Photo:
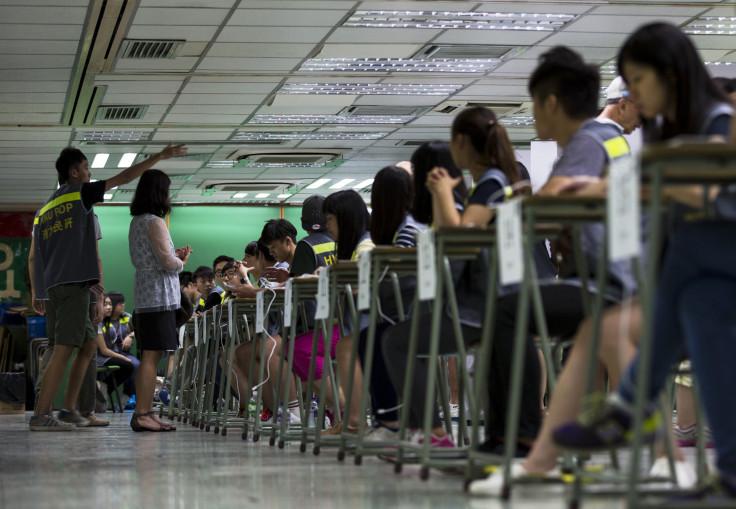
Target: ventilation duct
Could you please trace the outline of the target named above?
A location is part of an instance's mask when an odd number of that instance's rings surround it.
[[[520,50],[519,47],[498,45],[451,45],[429,44],[417,52],[412,58],[424,60],[451,59],[504,59],[516,54]]]
[[[499,117],[503,117],[511,115],[530,114],[533,106],[531,102],[499,101],[447,101],[442,103],[433,109],[434,112],[446,114],[454,114],[463,108],[479,106],[485,107],[491,109]]]
[[[96,120],[109,121],[132,120],[143,118],[149,106],[133,106],[121,105],[119,106],[100,106],[97,110]]]
[[[252,149],[242,149],[232,153],[226,157],[226,159],[238,161],[246,159],[251,163],[278,165],[311,165],[320,166],[337,158],[340,154],[336,152],[326,152],[318,151],[310,152],[306,151],[294,152],[283,151],[253,152]]]
[[[226,180],[205,180],[197,187],[203,190],[212,190],[226,192],[259,192],[280,193],[297,185],[302,181],[291,179],[271,180],[238,180],[228,179]]]
[[[137,2],[125,0],[92,0],[88,10],[88,16],[81,39],[83,43],[74,65],[75,71],[70,82],[62,122],[70,126],[91,125],[97,118],[97,110],[102,101],[106,87],[90,85],[95,75],[110,71],[126,31],[131,23]]]

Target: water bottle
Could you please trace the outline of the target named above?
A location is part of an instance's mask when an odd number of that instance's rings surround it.
[[[317,398],[313,397],[311,401],[310,406],[308,417],[308,428],[314,428],[318,417],[319,406]]]

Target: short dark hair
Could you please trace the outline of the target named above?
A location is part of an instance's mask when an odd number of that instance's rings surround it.
[[[371,193],[371,202],[372,210],[370,226],[371,237],[375,244],[388,245],[393,244],[393,239],[405,217],[412,207],[413,195],[413,185],[412,176],[405,170],[396,166],[387,166],[380,170],[375,177]]]
[[[250,241],[246,246],[244,250],[244,255],[256,256],[258,252],[258,242],[256,241]]]
[[[183,271],[179,273],[179,280],[180,286],[184,287],[189,285],[189,284],[195,282],[193,281],[192,272],[190,271]]]
[[[539,58],[539,64],[529,80],[528,89],[531,96],[543,102],[551,95],[555,95],[565,114],[572,119],[580,120],[595,117],[597,112],[600,93],[600,80],[598,68],[594,66],[586,64],[578,53],[565,46],[557,46],[544,53]]]
[[[716,85],[723,91],[727,94],[731,94],[736,92],[736,79],[732,78],[722,77],[714,77],[713,80]]]
[[[72,146],[68,146],[62,150],[55,164],[58,175],[59,184],[63,184],[67,182],[69,178],[69,173],[72,167],[76,166],[86,160],[88,159],[81,150]]]
[[[196,285],[197,279],[215,280],[215,276],[214,272],[210,267],[206,266],[200,266],[193,272],[192,279]]]
[[[432,197],[426,186],[427,176],[435,166],[444,167],[452,178],[462,176],[461,170],[457,168],[452,157],[448,142],[439,140],[430,140],[421,145],[412,155],[411,162],[413,167],[414,189],[414,200],[412,211],[413,218],[421,223],[428,224],[433,223],[432,210]],[[467,194],[467,188],[463,180],[452,190],[456,203],[463,203]]]
[[[336,239],[338,259],[350,260],[355,249],[369,227],[370,217],[363,198],[354,190],[342,190],[327,196],[323,204],[323,211],[327,214],[334,214],[338,227],[338,238]]]
[[[257,243],[258,252],[254,256],[258,257],[258,253],[262,254],[266,261],[271,262],[276,262],[276,259],[271,254],[269,249],[266,244],[259,240]]]
[[[220,255],[214,259],[212,267],[213,271],[215,270],[216,266],[220,263],[224,261],[225,262],[230,263],[234,261],[234,258],[226,255]]]
[[[144,172],[140,178],[130,207],[131,215],[136,216],[148,213],[164,218],[171,210],[169,191],[171,181],[167,174],[160,170],[152,169]]]
[[[287,237],[291,238],[294,243],[296,243],[297,231],[293,224],[284,219],[273,219],[267,221],[263,228],[259,241],[267,245],[275,241],[284,241]]]
[[[653,69],[662,83],[670,88],[670,93],[674,95],[676,118],[672,121],[664,117],[660,123],[657,119],[644,119],[643,126],[645,141],[659,141],[682,135],[695,135],[699,133],[702,124],[709,112],[710,107],[720,102],[730,103],[729,99],[711,78],[694,45],[684,32],[677,27],[667,23],[651,23],[638,28],[624,43],[619,52],[618,59],[618,68],[621,75],[626,62],[647,66]]]

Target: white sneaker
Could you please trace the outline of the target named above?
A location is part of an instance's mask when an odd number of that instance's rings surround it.
[[[398,430],[394,431],[385,426],[379,426],[377,427],[372,427],[364,437],[364,441],[369,442],[386,442],[394,444],[398,443]]]
[[[476,480],[471,482],[469,488],[469,493],[475,495],[490,496],[497,497],[501,495],[504,480],[503,469],[504,468],[500,467],[485,479]],[[555,480],[559,480],[561,473],[558,466],[544,473],[532,473],[527,471],[519,460],[511,464],[510,477],[515,480],[522,479]]]
[[[695,471],[691,465],[685,461],[674,461],[677,487],[684,489],[691,489],[697,484],[697,476]],[[657,479],[669,479],[671,475],[668,459],[665,457],[660,457],[655,460],[649,472],[649,477]]]

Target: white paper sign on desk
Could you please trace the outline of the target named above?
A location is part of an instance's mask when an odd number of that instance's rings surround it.
[[[519,283],[523,279],[524,264],[521,213],[521,199],[515,199],[508,202],[497,205],[496,210],[497,217],[496,221],[497,227],[497,242],[499,258],[500,284],[505,285]]]
[[[284,302],[284,327],[291,327],[292,313],[292,301],[293,289],[292,280],[290,279],[286,281],[285,289]]]
[[[371,269],[371,258],[370,251],[365,251],[359,256],[358,265],[358,310],[362,311],[370,309],[370,289],[371,279],[370,275]]]
[[[264,331],[263,321],[264,323],[264,292],[262,291],[256,294],[256,307],[255,328],[255,332],[259,334]]]
[[[317,300],[317,308],[315,314],[315,319],[322,320],[327,319],[329,315],[329,267],[325,267],[319,272]]]
[[[608,239],[609,261],[620,261],[640,256],[641,245],[640,240],[640,188],[639,177],[636,166],[636,161],[632,156],[614,160],[609,167],[609,184],[607,193]]]
[[[434,232],[431,228],[421,232],[417,235],[418,243],[417,271],[418,275],[418,288],[419,300],[424,301],[434,299],[436,294],[436,257],[434,239]]]

